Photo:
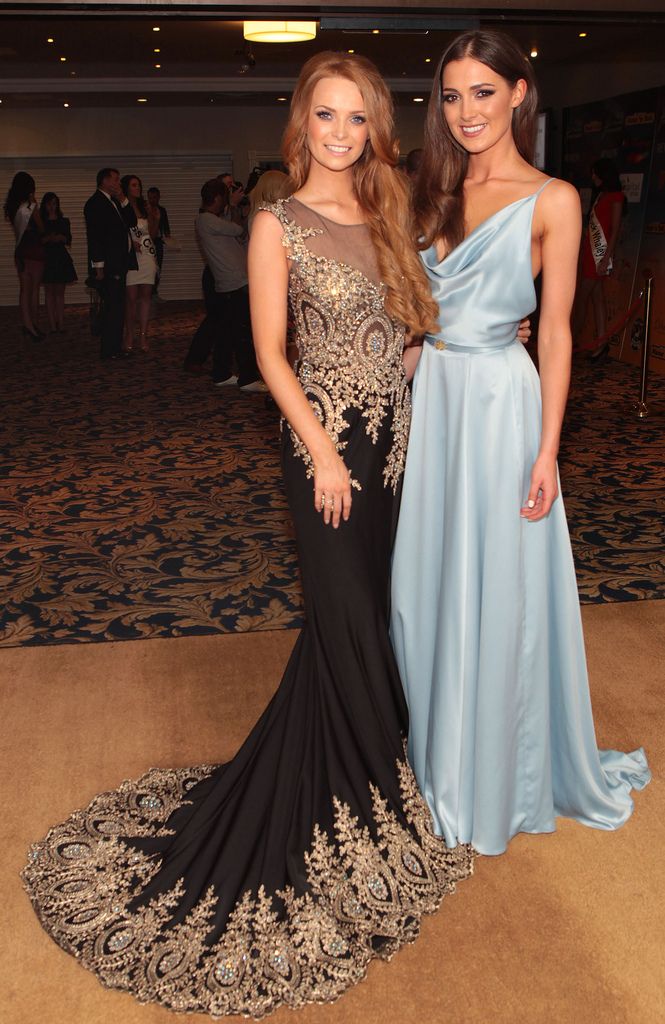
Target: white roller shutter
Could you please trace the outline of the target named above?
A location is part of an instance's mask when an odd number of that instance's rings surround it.
[[[229,151],[208,154],[164,155],[81,156],[0,158],[0,192],[3,202],[15,171],[26,169],[36,180],[38,200],[47,191],[55,191],[59,196],[63,213],[71,222],[73,240],[71,252],[80,281],[66,289],[66,301],[71,304],[88,302],[88,296],[83,284],[87,271],[87,250],[83,206],[94,190],[97,170],[106,165],[117,166],[122,176],[129,172],[142,178],[144,193],[153,185],[160,188],[163,204],[168,212],[172,235],[181,246],[181,251],[166,249],[160,293],[164,299],[188,299],[200,297],[201,260],[194,236],[193,221],[200,204],[200,187],[207,179],[232,169],[232,155]],[[13,262],[14,238],[11,226],[2,218],[0,229],[0,306],[16,305],[18,301],[18,281]]]

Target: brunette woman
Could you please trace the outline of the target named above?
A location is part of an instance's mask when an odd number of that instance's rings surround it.
[[[234,759],[226,765],[155,771],[99,798],[37,843],[23,877],[43,923],[57,941],[108,984],[182,1011],[262,1016],[279,1006],[331,1001],[362,978],[372,958],[389,956],[418,933],[419,922],[471,869],[471,850],[462,846],[451,852],[432,834],[430,818],[404,757],[405,703],[388,636],[387,595],[391,525],[405,457],[410,405],[402,361],[405,323],[417,334],[434,328],[435,309],[410,234],[407,179],[398,171],[390,93],[373,65],[357,56],[322,53],[307,61],[294,93],[283,150],[297,192],[256,214],[249,256],[254,336],[260,368],[285,416],[282,445],[284,481],[296,529],[307,620],[274,698]],[[296,374],[286,359],[287,302],[293,308],[300,357]]]
[[[39,305],[39,293],[43,275],[45,255],[41,237],[42,231],[42,223],[38,205],[35,196],[35,179],[26,172],[20,171],[15,174],[4,204],[4,216],[13,226],[16,241],[15,262],[19,279],[19,303],[24,336],[34,341],[40,341],[44,335],[38,328]]]
[[[628,755],[596,748],[575,575],[564,508],[559,492],[556,458],[569,381],[571,338],[569,317],[574,293],[581,221],[578,194],[567,182],[547,178],[532,165],[538,99],[532,68],[515,42],[499,32],[465,32],[452,43],[439,62],[427,118],[423,164],[413,195],[421,255],[439,306],[439,328],[427,334],[414,380],[413,417],[393,564],[392,589],[392,635],[409,706],[409,756],[437,826],[449,847],[470,842],[482,854],[500,854],[516,832],[552,832],[559,814],[599,829],[617,829],[632,813],[631,787],[644,787],[650,776],[642,749]],[[540,375],[516,337],[518,321],[535,306],[534,277],[543,272],[538,344]]]
[[[138,268],[127,271],[126,282],[124,340],[123,349],[130,352],[133,348],[136,320],[139,326],[139,348],[146,353],[149,348],[147,333],[151,299],[157,274],[157,259],[154,241],[159,229],[159,215],[155,208],[147,204],[143,196],[141,179],[134,175],[127,175],[121,179],[122,190],[128,199],[136,221],[130,229],[137,258]]]
[[[72,241],[70,221],[62,215],[59,198],[54,192],[48,192],[43,195],[40,210],[43,226],[42,240],[45,251],[45,261],[43,282],[50,333],[64,333],[64,301],[66,285],[75,282],[77,277],[69,251]]]

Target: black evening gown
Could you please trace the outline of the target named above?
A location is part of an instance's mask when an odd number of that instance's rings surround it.
[[[281,222],[290,263],[289,297],[300,356],[297,373],[308,398],[350,468],[354,490],[351,518],[334,531],[313,508],[312,469],[307,451],[287,425],[283,431],[282,457],[285,483],[296,529],[307,623],[296,644],[279,689],[235,757],[228,764],[179,770],[158,769],[96,798],[34,845],[22,877],[45,930],[107,986],[129,990],[139,999],[182,1011],[263,1016],[279,1006],[331,1001],[364,976],[372,957],[386,958],[417,935],[421,914],[432,911],[472,869],[472,849],[460,846],[450,851],[433,832],[430,817],[405,758],[406,706],[388,635],[388,577],[395,500],[405,458],[410,405],[401,362],[403,329],[386,315],[370,233],[364,225],[337,226],[292,198],[268,207]]]

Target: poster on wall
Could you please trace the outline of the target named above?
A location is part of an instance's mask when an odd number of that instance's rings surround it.
[[[620,175],[626,197],[618,242],[615,250],[613,271],[603,282],[608,325],[619,322],[630,307],[634,296],[640,292],[641,282],[638,278],[638,262],[645,221],[655,134],[663,90],[652,89],[628,94],[567,109],[564,114],[563,176],[578,188],[583,203],[586,231],[589,210],[594,196],[591,168],[594,162],[602,157],[613,160]],[[631,362],[639,362],[639,350],[631,345],[630,327],[611,336],[611,354]],[[590,302],[584,328],[578,339],[582,343],[591,342],[597,334]]]

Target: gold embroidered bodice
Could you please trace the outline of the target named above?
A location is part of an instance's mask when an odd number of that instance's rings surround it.
[[[276,216],[283,226],[283,243],[290,261],[289,284],[289,303],[298,351],[297,376],[314,410],[341,455],[346,446],[342,433],[350,427],[345,413],[352,408],[360,410],[368,437],[376,444],[382,426],[389,414],[392,439],[383,472],[385,485],[395,490],[404,468],[410,418],[410,398],[402,363],[405,328],[387,314],[384,305],[384,287],[380,280],[375,252],[367,225],[342,225],[323,217],[293,197],[262,206]],[[306,462],[308,476],[314,475],[309,451],[290,427],[295,453]],[[353,477],[353,466],[349,466],[353,486],[360,490],[360,485]]]

